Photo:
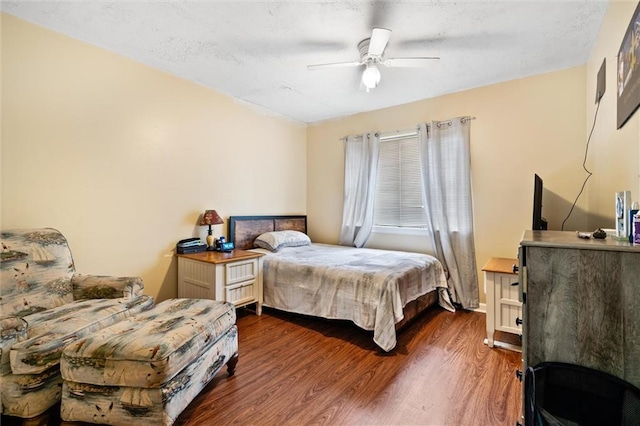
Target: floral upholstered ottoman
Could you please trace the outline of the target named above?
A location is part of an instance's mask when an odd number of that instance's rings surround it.
[[[60,365],[63,382],[61,416],[63,420],[116,425],[146,424],[170,425],[226,363],[229,375],[233,375],[238,357],[238,346],[235,308],[233,304],[203,299],[171,299],[158,304],[152,309],[97,332],[90,336],[74,342],[65,348]]]

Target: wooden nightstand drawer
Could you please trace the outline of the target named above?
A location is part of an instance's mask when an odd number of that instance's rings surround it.
[[[257,258],[252,260],[229,263],[225,264],[226,280],[226,286],[230,286],[244,281],[256,279],[258,266],[258,262]]]
[[[511,284],[518,281],[517,275],[501,273],[494,273],[493,278],[487,271],[487,281],[493,282],[495,294],[493,307],[495,317],[495,329],[501,331],[517,334],[521,334],[521,325],[516,325],[516,318],[522,318],[522,308],[519,300],[519,287]]]
[[[250,281],[243,282],[233,285],[229,285],[225,287],[226,295],[226,300],[233,303],[237,306],[253,302],[256,298],[256,290],[255,279]]]

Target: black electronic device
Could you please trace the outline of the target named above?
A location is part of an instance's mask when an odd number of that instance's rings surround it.
[[[201,239],[197,237],[193,237],[191,238],[183,239],[178,242],[177,244],[180,246],[184,246],[196,244],[199,242],[201,242]]]
[[[185,254],[202,252],[206,251],[207,245],[199,238],[188,238],[179,241],[176,245],[176,254]]]
[[[542,209],[543,205],[542,201],[543,195],[543,180],[535,173],[534,180],[533,210],[532,230],[547,230],[548,224],[547,220],[542,217]]]
[[[201,246],[182,248],[178,247],[177,249],[176,247],[176,253],[179,254],[188,254],[205,252],[206,250],[206,244],[202,246]]]
[[[217,250],[224,252],[230,252],[234,250],[235,246],[233,242],[221,242],[223,243],[219,243],[217,247]]]
[[[215,240],[214,246],[214,250],[216,251],[225,252],[230,252],[234,250],[235,246],[233,242],[227,242],[225,238],[226,237],[221,236],[220,238]]]

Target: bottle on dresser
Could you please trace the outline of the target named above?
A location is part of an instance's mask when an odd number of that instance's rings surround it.
[[[633,217],[633,224],[632,229],[633,241],[632,241],[634,245],[640,245],[640,212],[636,212]]]
[[[631,203],[631,208],[628,212],[628,223],[629,221],[628,232],[629,242],[633,244],[634,242],[634,216],[639,212],[640,212],[639,204],[637,201],[633,201],[635,202]]]

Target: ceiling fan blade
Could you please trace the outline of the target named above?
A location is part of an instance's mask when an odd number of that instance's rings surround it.
[[[439,60],[439,57],[407,57],[405,58],[391,58],[387,59],[382,62],[385,66],[390,67],[411,67],[415,68],[424,67],[430,66],[433,60]]]
[[[324,64],[308,65],[307,68],[310,71],[321,69],[330,68],[336,68],[351,67],[356,66],[363,65],[363,61],[359,61],[355,62],[348,62],[330,63]]]
[[[389,40],[391,34],[391,30],[386,29],[382,28],[374,28],[370,39],[368,53],[369,55],[382,56]]]

